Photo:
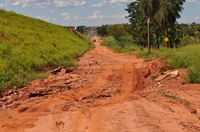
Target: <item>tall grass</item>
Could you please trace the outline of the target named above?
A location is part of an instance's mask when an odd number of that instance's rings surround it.
[[[74,59],[84,54],[87,50],[91,48],[91,43],[88,37],[78,33],[72,33],[65,27],[45,22],[44,21],[28,17],[12,12],[13,11],[8,12],[4,10],[0,10],[0,89],[9,88],[23,85],[27,82],[27,78],[28,74],[34,71],[38,72],[47,67],[54,67],[62,65],[67,67],[76,66]]]
[[[139,52],[138,56],[146,58],[146,60],[150,60],[158,58],[163,58],[167,67],[171,69],[179,68],[183,68],[188,69],[188,74],[187,72],[186,79],[191,83],[200,83],[200,45],[198,44],[192,44],[176,49],[163,48],[159,50],[152,49],[152,53],[150,54],[146,54],[147,52],[146,50],[142,51]]]
[[[139,49],[139,47],[138,47],[132,43],[126,42],[118,42],[114,37],[110,36],[108,37],[103,41],[102,45],[106,46],[115,51],[116,52],[121,53],[126,52],[130,52],[135,51]]]

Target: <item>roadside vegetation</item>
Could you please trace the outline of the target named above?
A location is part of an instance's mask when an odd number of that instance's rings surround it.
[[[88,37],[81,34],[77,32],[76,33],[72,33],[65,27],[52,24],[36,19],[24,16],[16,13],[12,11],[8,12],[1,9],[0,12],[0,90],[16,87],[22,86],[28,82],[35,79],[47,77],[49,74],[41,72],[45,69],[61,66],[72,67],[76,66],[74,59],[84,54],[88,50],[92,47],[91,43]]]
[[[162,58],[165,63],[167,68],[171,69],[178,68],[184,68],[188,70],[188,72],[185,78],[188,82],[193,83],[200,83],[200,45],[200,25],[193,22],[190,24],[180,24],[175,20],[181,17],[179,13],[183,10],[182,6],[185,0],[165,1],[167,0],[157,0],[155,5],[155,0],[137,0],[129,4],[125,10],[130,14],[126,18],[128,19],[130,24],[104,25],[97,29],[97,33],[101,36],[108,36],[103,43],[103,45],[107,46],[117,52],[129,52],[137,50],[138,57],[142,57],[147,61],[153,60],[158,58]],[[168,7],[162,5],[169,5]]]

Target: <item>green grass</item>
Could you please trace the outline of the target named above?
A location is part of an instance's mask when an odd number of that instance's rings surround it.
[[[172,69],[181,68],[188,69],[188,72],[185,78],[188,82],[193,83],[200,83],[200,45],[198,44],[191,44],[184,47],[176,49],[162,48],[159,50],[152,49],[150,54],[148,54],[146,49],[138,53],[138,57],[146,58],[144,59],[148,61],[150,60],[153,60],[158,58],[162,58],[164,61],[167,68]]]
[[[62,66],[73,67],[78,65],[73,60],[83,55],[87,50],[91,49],[92,45],[88,37],[78,33],[75,34],[70,32],[68,29],[63,26],[61,26],[45,22],[44,21],[28,17],[12,12],[13,11],[8,12],[4,10],[0,10],[0,90],[2,89],[16,87],[21,86],[27,83],[27,77],[35,71],[37,73],[47,67],[53,67]],[[32,78],[37,79],[37,76]]]
[[[110,36],[108,37],[104,40],[102,44],[103,46],[107,46],[108,47],[114,51],[119,53],[130,52],[134,51],[139,50],[139,49],[140,48],[135,45],[131,43],[125,42],[119,42],[114,39],[115,38]]]
[[[163,92],[162,95],[163,96],[169,98],[171,98],[173,100],[178,100],[178,97],[176,95],[168,93]]]

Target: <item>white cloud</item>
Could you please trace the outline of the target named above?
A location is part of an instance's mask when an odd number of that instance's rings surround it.
[[[11,4],[14,6],[20,5],[20,3],[21,2],[17,1]]]
[[[117,13],[113,15],[107,17],[113,19],[124,19],[126,15],[127,16],[129,14],[124,14],[120,12]]]
[[[87,19],[101,19],[106,18],[106,15],[102,14],[104,13],[102,12],[98,10],[94,12],[92,16],[87,17]]]
[[[57,19],[55,17],[51,20],[56,21]]]
[[[41,8],[48,7],[69,7],[82,6],[86,4],[86,0],[6,0],[6,5],[11,5],[15,6],[19,5],[23,6],[24,4],[28,4],[32,6],[37,6]]]
[[[199,21],[200,20],[200,16],[198,16],[194,18],[196,19],[194,20]]]
[[[54,5],[57,7],[68,7],[81,6],[86,4],[86,1],[84,0],[78,1],[80,0],[66,0],[68,1],[64,0],[53,0]]]
[[[83,17],[78,15],[80,14],[69,14],[68,12],[64,12],[59,15],[65,18],[62,19],[64,20],[82,20],[85,18]]]
[[[49,11],[52,13],[53,13],[56,11],[54,10]]]
[[[123,6],[135,1],[136,0],[110,0],[110,3],[115,4],[119,6]]]
[[[40,2],[35,3],[36,6],[43,8],[51,6],[51,1],[49,0],[48,1]]]
[[[64,17],[63,20],[69,20],[71,17],[68,12],[64,12],[59,15]]]
[[[29,4],[25,3],[21,6],[24,8],[29,8],[31,6]]]
[[[44,16],[38,16],[35,18],[40,19],[45,21],[49,21],[53,19],[52,18],[48,16],[42,15]]]
[[[196,3],[198,1],[196,0],[186,0],[186,2],[192,2]]]
[[[106,1],[101,2],[103,3],[94,4],[90,7],[95,7],[100,8],[104,6],[106,6],[104,5],[108,2]]]

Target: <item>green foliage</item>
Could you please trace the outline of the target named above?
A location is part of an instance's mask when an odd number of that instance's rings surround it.
[[[40,71],[47,67],[54,67],[62,65],[68,67],[76,66],[73,60],[78,57],[82,55],[89,49],[91,49],[92,45],[89,38],[79,33],[71,33],[67,28],[42,21],[42,20],[35,19],[11,12],[8,12],[4,10],[0,10],[0,74],[0,88],[9,88],[22,85],[26,83],[27,76],[35,71]]]
[[[168,93],[163,92],[162,96],[169,98],[171,98],[173,100],[178,100],[178,97],[176,95]]]
[[[27,81],[25,77],[26,73],[22,71],[15,72],[11,71],[8,71],[4,72],[0,72],[0,91],[6,88],[13,88],[17,86],[19,87],[25,85],[23,84],[27,83]]]
[[[125,52],[130,52],[134,51],[139,50],[139,47],[135,45],[132,43],[125,42],[121,42],[117,41],[114,37],[110,36],[108,37],[103,41],[102,45],[106,46],[110,48],[116,52],[120,53]]]
[[[131,29],[130,25],[126,24],[114,24],[116,25],[108,26],[107,28],[107,32],[109,36],[112,36],[118,41],[133,42],[132,36],[131,33],[132,32]]]
[[[27,75],[26,78],[26,79],[28,82],[31,81],[39,79],[43,79],[47,78],[50,74],[49,72],[32,72],[32,73]]]
[[[107,26],[109,25],[102,25],[102,27],[98,27],[97,30],[97,34],[101,36],[106,36],[107,34]]]
[[[166,43],[167,46],[172,48],[174,44],[175,45],[176,45],[180,43],[180,37],[182,36],[176,35],[176,30],[174,30],[174,28],[176,24],[176,19],[181,17],[180,16],[180,12],[184,9],[183,8],[182,6],[185,1],[186,0],[137,0],[128,4],[127,9],[125,9],[129,14],[126,18],[128,19],[131,25],[133,30],[132,35],[135,43],[144,47],[147,47],[147,42],[148,44],[148,48],[157,46],[156,47],[159,49],[160,44],[163,44],[163,40],[164,36],[170,39],[169,43]],[[148,26],[147,26],[145,21],[146,21],[147,19]],[[151,38],[150,41],[148,38]],[[150,33],[151,30],[151,35]],[[150,48],[149,51],[150,53]],[[148,37],[147,36],[148,33]]]
[[[187,78],[188,82],[193,83],[200,83],[200,70],[199,69],[197,70],[190,69],[189,68],[188,73],[186,76],[186,80]]]

